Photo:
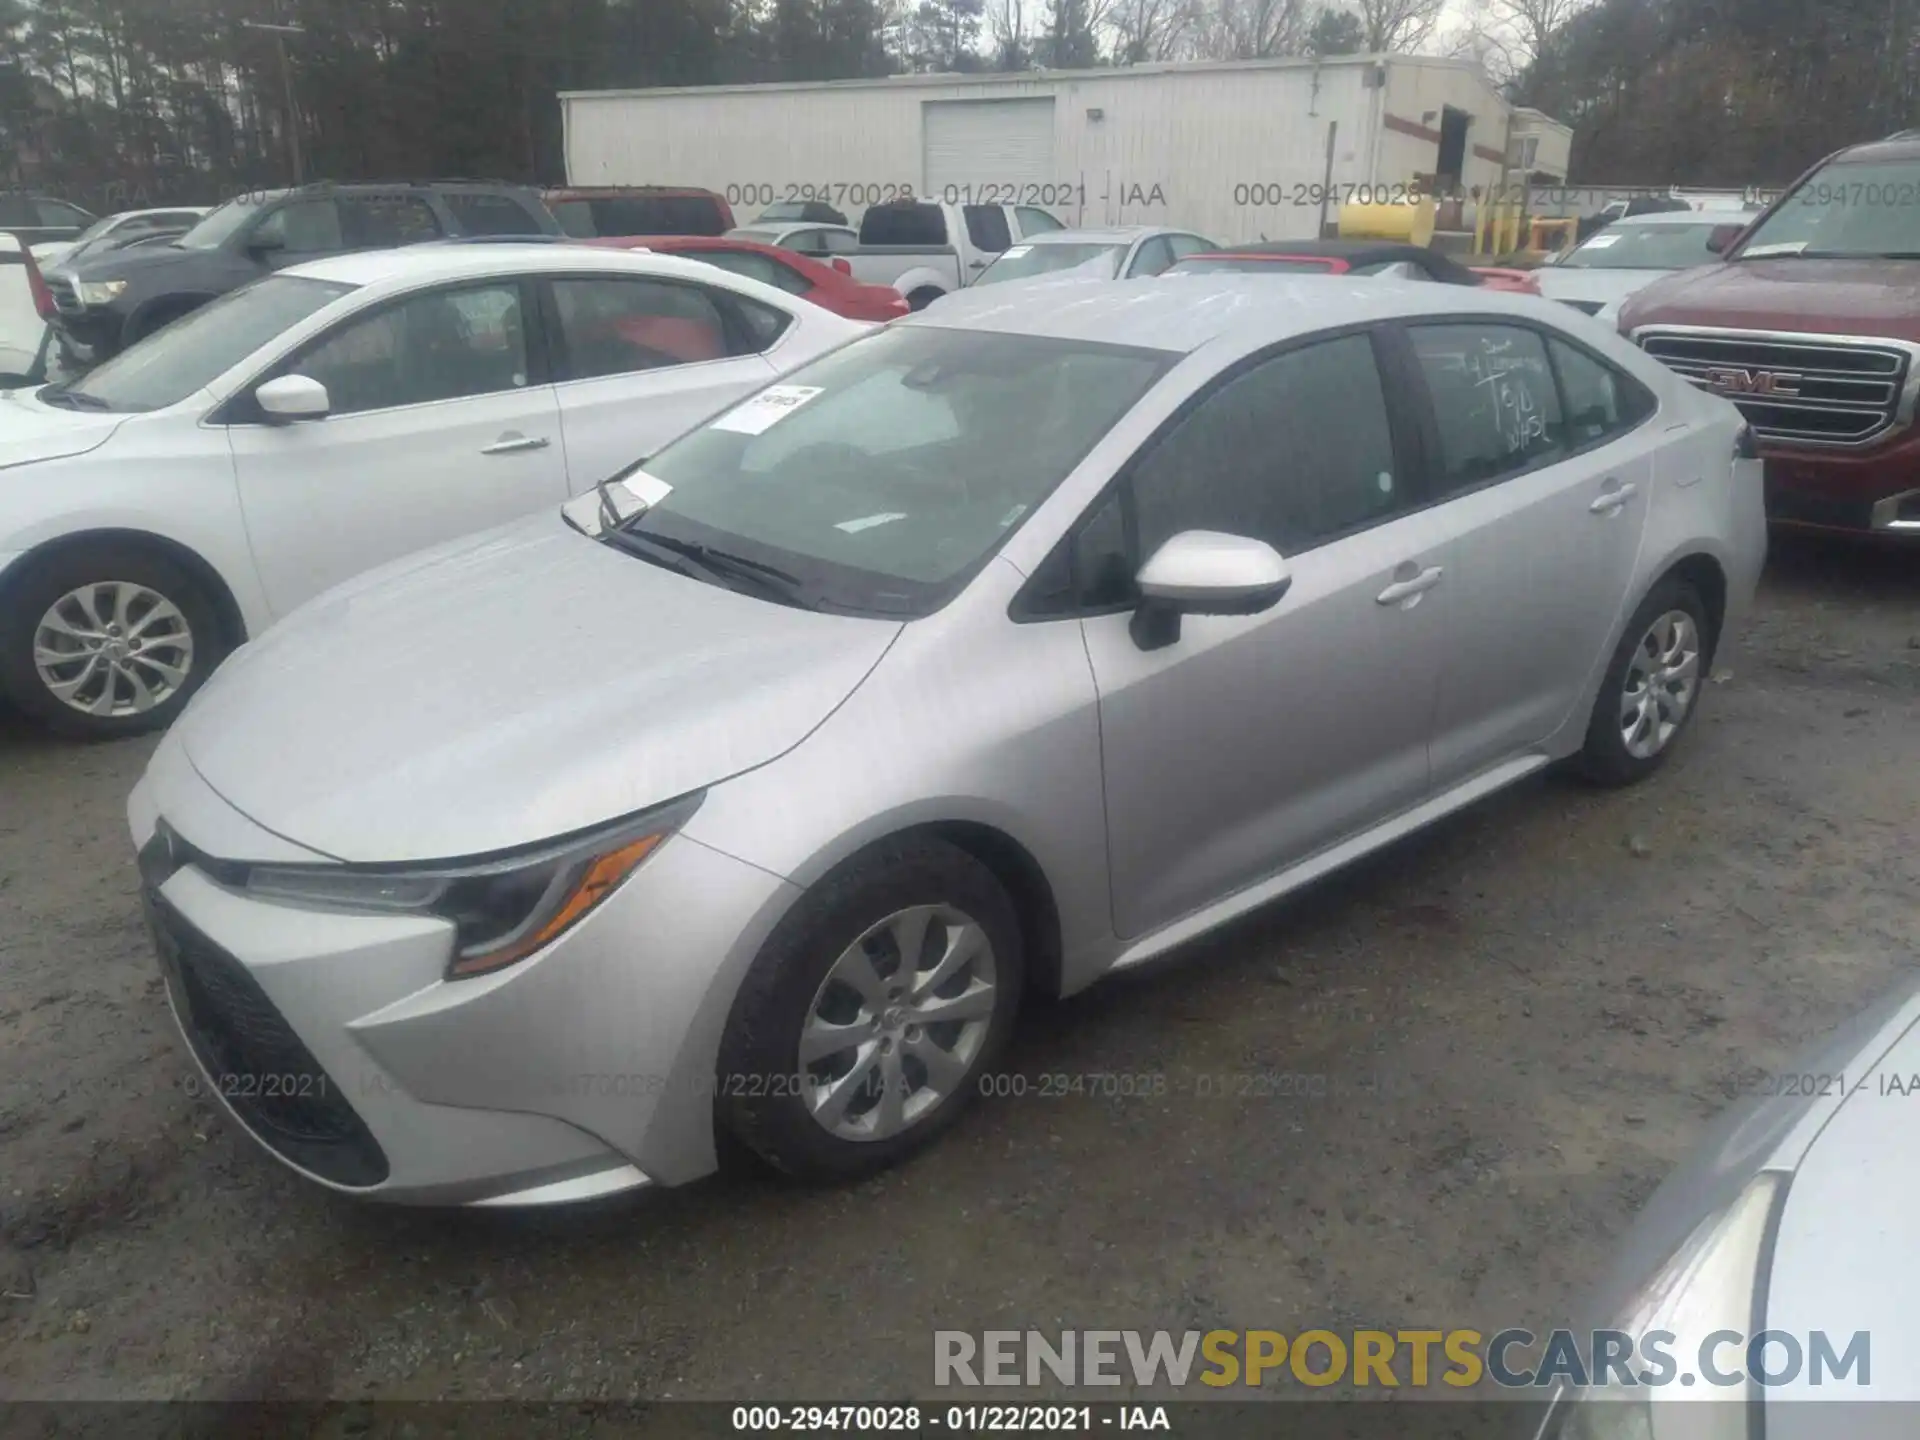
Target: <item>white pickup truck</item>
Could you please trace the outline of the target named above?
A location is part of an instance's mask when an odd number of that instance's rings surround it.
[[[858,248],[834,253],[834,260],[846,259],[855,278],[868,284],[893,286],[918,310],[947,293],[965,287],[1002,252],[1021,239],[1043,231],[1064,228],[1054,216],[1039,207],[991,204],[963,204],[907,200],[871,206],[860,220]]]

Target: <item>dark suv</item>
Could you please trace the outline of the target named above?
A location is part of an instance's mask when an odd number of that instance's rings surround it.
[[[0,190],[0,232],[13,234],[25,245],[30,246],[53,242],[73,240],[97,219],[90,212],[64,201],[28,192]]]
[[[53,322],[68,347],[89,363],[103,359],[203,304],[268,273],[333,254],[403,245],[451,236],[560,234],[559,224],[531,189],[501,183],[449,181],[353,184],[319,183],[295,189],[253,192],[228,201],[176,239],[84,259],[47,277],[56,311]]]

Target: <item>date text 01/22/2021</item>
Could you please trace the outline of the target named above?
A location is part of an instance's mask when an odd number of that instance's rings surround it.
[[[1037,1405],[997,1404],[926,1407],[915,1405],[805,1405],[745,1405],[732,1407],[731,1428],[736,1433],[898,1434],[931,1431],[964,1434],[993,1432],[1087,1434],[1100,1429],[1172,1431],[1165,1406],[1143,1405]]]

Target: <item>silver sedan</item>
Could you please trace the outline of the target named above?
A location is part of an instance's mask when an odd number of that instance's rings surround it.
[[[1672,754],[1755,587],[1765,540],[1759,469],[1738,413],[1564,308],[1531,298],[1429,287],[1217,276],[1158,291],[1120,282],[974,293],[844,346],[712,419],[564,509],[419,554],[330,591],[233,656],[164,739],[128,808],[174,1011],[210,1087],[264,1146],[316,1181],[379,1199],[531,1204],[692,1180],[714,1169],[719,1129],[794,1176],[851,1177],[895,1162],[954,1122],[991,1074],[1028,993],[1068,994],[1156,956],[1557,760],[1611,785],[1647,778]]]

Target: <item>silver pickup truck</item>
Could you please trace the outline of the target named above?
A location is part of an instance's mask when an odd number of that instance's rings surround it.
[[[834,258],[847,260],[854,277],[865,283],[892,286],[917,310],[948,293],[968,285],[1000,253],[1019,240],[1047,230],[1064,228],[1054,216],[1039,207],[990,204],[963,204],[907,200],[872,206],[862,214],[858,249],[836,253]]]

